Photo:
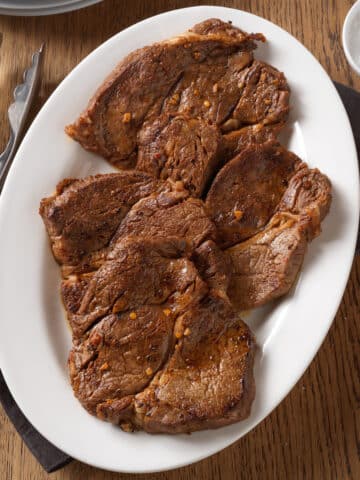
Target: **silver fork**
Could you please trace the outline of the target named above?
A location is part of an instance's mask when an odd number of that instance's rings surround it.
[[[0,155],[0,193],[2,189],[7,175],[18,146],[19,146],[20,138],[25,122],[27,116],[39,82],[41,66],[44,48],[44,44],[42,44],[39,50],[33,54],[31,66],[24,73],[24,82],[16,87],[13,93],[14,101],[10,106],[8,110],[8,115],[10,126],[10,137],[5,149]]]

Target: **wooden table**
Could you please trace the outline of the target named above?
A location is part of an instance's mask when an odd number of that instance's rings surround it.
[[[146,475],[120,475],[98,470],[75,461],[62,470],[51,475],[51,480],[157,479],[161,480],[250,479],[322,479],[360,479],[359,445],[360,441],[360,368],[359,347],[360,257],[355,259],[344,297],[331,330],[315,359],[291,393],[271,415],[244,438],[215,456],[194,465],[171,472]],[[298,38],[318,59],[332,78],[360,90],[360,79],[348,66],[341,46],[341,31],[345,16],[353,2],[346,0],[301,0],[294,2],[287,0],[225,0],[216,2],[183,0],[105,0],[101,4],[73,13],[50,17],[30,18],[0,17],[0,122],[3,127],[0,133],[0,147],[4,147],[7,136],[6,113],[14,86],[21,80],[22,73],[28,65],[31,55],[44,40],[47,46],[39,99],[31,112],[33,117],[57,85],[76,64],[103,41],[124,28],[140,20],[167,10],[199,4],[215,4],[238,8],[260,15],[278,24]],[[2,410],[0,414],[0,480],[40,480],[49,478],[29,452]]]

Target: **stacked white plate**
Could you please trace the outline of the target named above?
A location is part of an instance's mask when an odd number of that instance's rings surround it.
[[[78,9],[100,2],[102,0],[22,0],[2,1],[0,0],[0,15],[34,16],[58,14]]]

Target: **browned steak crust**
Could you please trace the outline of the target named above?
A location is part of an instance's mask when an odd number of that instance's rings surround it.
[[[252,59],[251,50],[255,48],[254,39],[262,39],[262,35],[249,35],[227,24],[226,29],[217,28],[216,32],[199,33],[191,32],[141,49],[131,53],[119,64],[93,97],[87,109],[74,124],[67,127],[67,133],[82,144],[86,148],[102,155],[118,166],[127,165],[136,159],[137,134],[144,121],[157,118],[160,113],[183,113],[189,102],[177,101],[177,92],[182,83],[185,97],[190,83],[196,78],[201,83],[204,79],[200,71],[219,70],[219,79],[224,72],[229,55],[245,56],[247,64]],[[204,114],[207,107],[202,105],[207,92],[203,91],[197,102]]]
[[[218,295],[226,299],[227,295],[232,271],[232,265],[229,256],[222,251],[213,240],[207,240],[202,243],[193,253],[191,258],[198,270],[200,275],[206,282],[209,288],[217,292]]]
[[[295,282],[300,271],[307,248],[307,243],[321,232],[321,222],[329,211],[331,200],[331,185],[329,179],[316,169],[309,169],[304,163],[290,180],[287,188],[278,206],[277,211],[265,228],[255,236],[226,250],[232,263],[233,273],[228,293],[235,306],[241,310],[247,310],[264,304],[287,293]]]
[[[264,144],[249,147],[236,157],[227,163],[220,171],[213,182],[206,199],[206,206],[211,217],[218,229],[221,245],[230,246],[251,237],[262,229],[267,223],[275,211],[286,189],[290,179],[301,165],[300,159],[295,155],[276,143],[269,142]]]
[[[182,192],[163,192],[159,194],[154,194],[137,202],[128,213],[122,222],[112,240],[112,244],[115,244],[118,240],[127,236],[141,236],[149,238],[164,237],[177,237],[185,239],[194,249],[206,240],[213,239],[215,242],[217,233],[215,226],[208,216],[205,209],[204,203],[199,199],[183,197]]]
[[[134,167],[150,173],[158,178],[182,179],[192,195],[199,197],[217,168],[221,159],[230,158],[251,141],[262,142],[263,136],[275,138],[287,118],[289,109],[289,88],[283,74],[267,64],[254,60],[252,52],[256,47],[254,40],[265,40],[261,34],[248,34],[229,24],[216,19],[209,19],[180,36],[143,48],[132,53],[121,62],[95,94],[85,111],[76,122],[66,128],[67,133],[87,149],[98,153],[120,168]],[[249,126],[257,126],[253,131]]]
[[[150,176],[142,172],[133,171],[129,172],[90,176],[80,180],[68,179],[59,183],[54,195],[42,200],[40,206],[40,212],[49,235],[54,256],[61,265],[76,265],[88,255],[98,251],[107,246],[115,233],[121,221],[130,209],[132,205],[142,198],[147,196],[160,188],[160,183]]]
[[[83,335],[93,323],[117,309],[136,307],[138,303],[136,299],[131,303],[126,292],[134,282],[141,282],[148,294],[154,289],[165,295],[169,285],[162,287],[156,281],[159,266],[153,245],[151,256],[145,246],[157,239],[165,239],[176,238],[178,248],[186,248],[188,257],[207,240],[216,241],[216,228],[206,214],[203,202],[198,199],[188,198],[187,193],[181,187],[170,189],[159,184],[159,191],[137,202],[123,219],[123,211],[129,209],[132,191],[123,179],[128,177],[133,178],[133,174],[126,174],[98,176],[71,183],[72,189],[71,194],[65,189],[58,188],[58,195],[43,201],[47,209],[43,215],[53,229],[58,228],[59,235],[55,235],[52,239],[55,245],[66,245],[67,256],[57,257],[59,261],[64,261],[61,291],[63,302],[75,337]],[[220,259],[221,255],[213,241],[212,244],[199,249],[199,253],[195,258],[205,277],[216,276],[210,281],[217,282],[226,293],[229,271]],[[114,202],[120,213],[113,223],[111,230],[106,222],[111,206],[111,191],[116,186],[124,194],[128,194],[127,201],[120,195],[118,205]],[[211,253],[205,267],[201,255],[206,247]],[[179,270],[179,278],[183,271],[190,272],[185,259]],[[107,235],[99,244],[98,233],[102,227]],[[139,236],[139,246],[134,246],[136,242],[125,239]],[[76,256],[80,246],[82,255],[76,264]],[[59,208],[61,215],[53,215],[48,213]],[[160,296],[155,302],[161,302],[165,299]],[[125,273],[119,284],[118,277]],[[86,237],[78,231],[88,233]],[[119,228],[113,234],[114,226]],[[63,225],[67,227],[65,236]],[[142,289],[140,296],[146,294]],[[141,190],[143,185],[137,186]]]
[[[200,196],[220,164],[221,158],[221,136],[217,127],[203,120],[181,116],[172,117],[162,116],[152,122],[147,123],[139,133],[139,152],[137,164],[137,169],[148,173],[159,179],[181,180],[192,195],[196,197]]]
[[[68,318],[75,338],[84,334],[93,324],[106,315],[134,309],[144,304],[157,305],[173,301],[173,296],[177,296],[181,292],[181,300],[185,307],[190,300],[186,292],[190,292],[193,297],[197,291],[201,295],[202,291],[207,288],[191,261],[186,258],[187,243],[181,239],[171,239],[154,240],[142,238],[127,237],[116,245],[100,268],[84,283],[82,276],[72,276],[62,282],[62,293],[65,306],[69,305],[68,297],[76,288],[78,292],[77,309],[68,310]]]
[[[233,265],[233,274],[229,289],[229,296],[234,305],[241,311],[260,306],[287,293],[294,283],[300,270],[307,248],[307,240],[309,224],[308,218],[298,218],[278,213],[271,220],[265,229],[253,237],[226,250]]]
[[[92,414],[96,414],[96,408],[99,403],[107,402],[137,393],[147,386],[155,374],[166,360],[173,343],[173,326],[174,320],[164,307],[156,305],[145,305],[138,307],[131,311],[106,316],[80,341],[75,342],[69,358],[70,374],[73,389],[84,407]]]
[[[279,123],[272,125],[257,124],[243,127],[237,130],[230,131],[229,133],[223,135],[222,140],[222,155],[223,161],[231,159],[240,153],[248,147],[257,144],[261,144],[269,142],[276,142],[278,135],[284,126],[284,123],[280,122]]]
[[[86,285],[79,310],[69,317],[74,333],[74,345],[69,357],[69,366],[72,385],[77,398],[89,412],[121,426],[126,430],[141,428],[149,432],[189,432],[205,428],[215,428],[245,418],[249,413],[254,396],[253,365],[255,342],[249,330],[234,311],[226,295],[229,273],[221,263],[221,253],[210,239],[195,250],[194,263],[187,257],[186,243],[182,240],[149,239],[132,237],[126,237],[113,248],[107,260]]]
[[[317,169],[302,168],[292,177],[281,201],[278,207],[278,211],[283,211],[298,215],[303,214],[307,214],[311,222],[311,229],[309,233],[312,239],[320,234],[320,225],[322,221],[329,212],[332,197],[331,192],[331,184],[327,176],[323,174]]]
[[[229,302],[213,294],[205,297],[185,313],[177,318],[174,328],[175,347],[165,365],[154,377],[148,387],[134,396],[128,396],[125,402],[110,401],[99,404],[97,408],[97,415],[101,418],[120,425],[127,430],[140,429],[153,433],[174,433],[191,432],[207,428],[216,428],[246,418],[249,414],[255,391],[254,381],[252,373],[255,349],[255,343],[250,331],[234,312]]]

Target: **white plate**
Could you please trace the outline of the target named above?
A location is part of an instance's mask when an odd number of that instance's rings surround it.
[[[352,133],[342,104],[331,81],[316,60],[296,39],[270,22],[245,12],[219,7],[195,7],[170,12],[148,19],[125,30],[103,44],[78,65],[56,90],[41,111],[29,130],[19,150],[1,197],[0,210],[0,306],[0,365],[10,389],[23,412],[36,428],[55,445],[77,459],[98,467],[121,472],[148,472],[165,470],[189,464],[217,452],[243,436],[274,409],[294,385],[310,363],[325,337],[341,300],[351,266],[357,232],[359,209],[358,165]],[[296,289],[275,306],[262,309],[246,319],[255,332],[260,347],[256,367],[257,396],[249,419],[222,429],[178,436],[158,435],[154,436],[143,433],[128,434],[89,415],[74,397],[69,383],[66,362],[71,340],[59,298],[59,270],[51,255],[44,227],[37,211],[41,197],[51,194],[57,182],[66,176],[80,176],[112,170],[105,161],[85,151],[63,133],[64,125],[74,120],[87,103],[88,98],[120,59],[133,49],[184,31],[193,24],[210,17],[218,17],[251,32],[264,32],[269,42],[260,47],[256,55],[285,71],[292,90],[292,111],[290,123],[283,140],[313,167],[319,167],[333,182],[334,198],[331,211],[323,226],[323,234],[311,245]]]
[[[7,1],[0,1],[0,15],[29,16],[40,16],[58,14],[79,9],[98,3],[103,0],[35,0],[31,1],[15,0],[11,2]]]

